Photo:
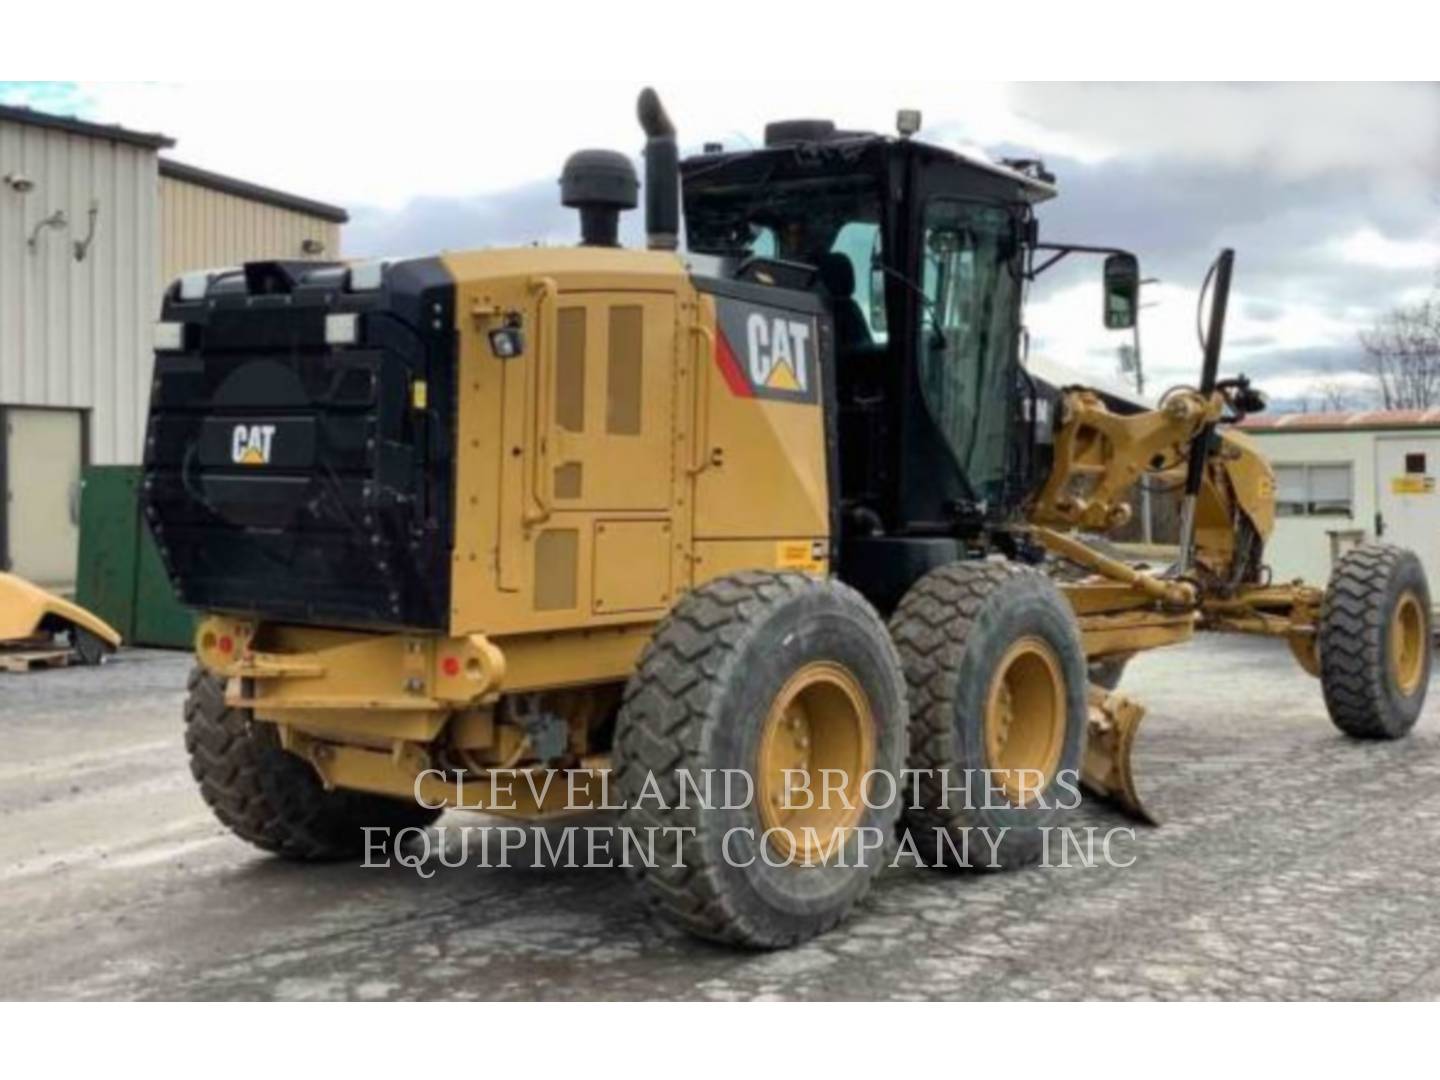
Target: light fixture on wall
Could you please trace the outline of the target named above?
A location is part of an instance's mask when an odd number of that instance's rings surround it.
[[[19,172],[7,173],[3,178],[4,183],[17,193],[26,194],[34,189],[35,183],[31,178]]]
[[[301,251],[304,255],[313,256],[317,256],[323,253],[325,249],[325,245],[322,241],[312,238],[305,238],[301,244]]]
[[[37,222],[29,237],[28,242],[29,249],[33,253],[37,251],[40,233],[47,228],[63,229],[68,227],[68,219],[63,209],[57,209],[49,216]]]
[[[88,213],[88,226],[86,235],[83,240],[72,241],[72,249],[76,262],[84,261],[95,236],[96,224],[99,215],[100,209],[98,200],[92,199]]]

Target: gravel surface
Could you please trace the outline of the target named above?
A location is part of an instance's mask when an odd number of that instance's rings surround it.
[[[904,868],[887,873],[846,926],[800,948],[772,954],[737,953],[694,941],[648,916],[621,869],[441,868],[427,880],[408,869],[289,865],[253,850],[217,824],[195,793],[181,742],[180,711],[188,657],[128,650],[107,666],[0,676],[0,716],[7,742],[0,768],[0,998],[626,998],[748,999],[753,998],[1433,998],[1440,994],[1440,859],[1440,700],[1433,697],[1411,738],[1392,744],[1356,744],[1337,734],[1326,719],[1318,684],[1299,671],[1279,642],[1210,638],[1136,660],[1122,686],[1150,707],[1137,756],[1142,789],[1165,825],[1117,835],[1116,854],[1134,865],[1049,867],[1008,874],[968,874]],[[1116,813],[1092,808],[1088,819],[1103,831],[1131,825]],[[452,813],[441,824],[462,825],[485,819]]]

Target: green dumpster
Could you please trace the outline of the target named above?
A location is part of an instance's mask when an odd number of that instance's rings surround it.
[[[106,620],[119,631],[127,644],[180,649],[192,648],[195,614],[177,601],[150,533],[140,520],[137,495],[141,472],[138,466],[89,466],[84,470],[82,486],[80,540],[77,572],[76,601]]]

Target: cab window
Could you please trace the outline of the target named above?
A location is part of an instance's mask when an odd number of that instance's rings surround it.
[[[853,267],[854,287],[853,297],[866,324],[872,342],[877,345],[884,344],[887,338],[884,285],[880,260],[881,241],[879,223],[874,221],[853,221],[845,224],[839,231],[830,251],[843,255]]]
[[[1012,221],[1004,207],[942,199],[928,204],[923,221],[921,332],[919,336],[919,378],[926,406],[978,499],[999,497],[1005,476],[1010,416],[1008,406],[1012,377],[1020,278]]]

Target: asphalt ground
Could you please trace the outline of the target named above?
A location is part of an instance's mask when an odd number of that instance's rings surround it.
[[[1165,825],[1115,836],[1118,862],[988,874],[906,868],[888,871],[845,926],[797,949],[767,954],[736,952],[693,940],[645,912],[623,870],[464,865],[422,877],[404,866],[291,865],[250,848],[214,821],[191,782],[182,745],[180,714],[188,657],[129,649],[107,665],[0,677],[0,997],[86,999],[471,999],[912,999],[1435,998],[1440,990],[1440,697],[1433,696],[1411,737],[1393,744],[1357,744],[1338,735],[1326,717],[1318,684],[1295,667],[1282,643],[1211,637],[1135,660],[1122,687],[1150,708],[1136,757],[1143,793]],[[1089,810],[1101,832],[1132,823],[1104,809]],[[453,812],[440,821],[450,827],[487,820]]]

